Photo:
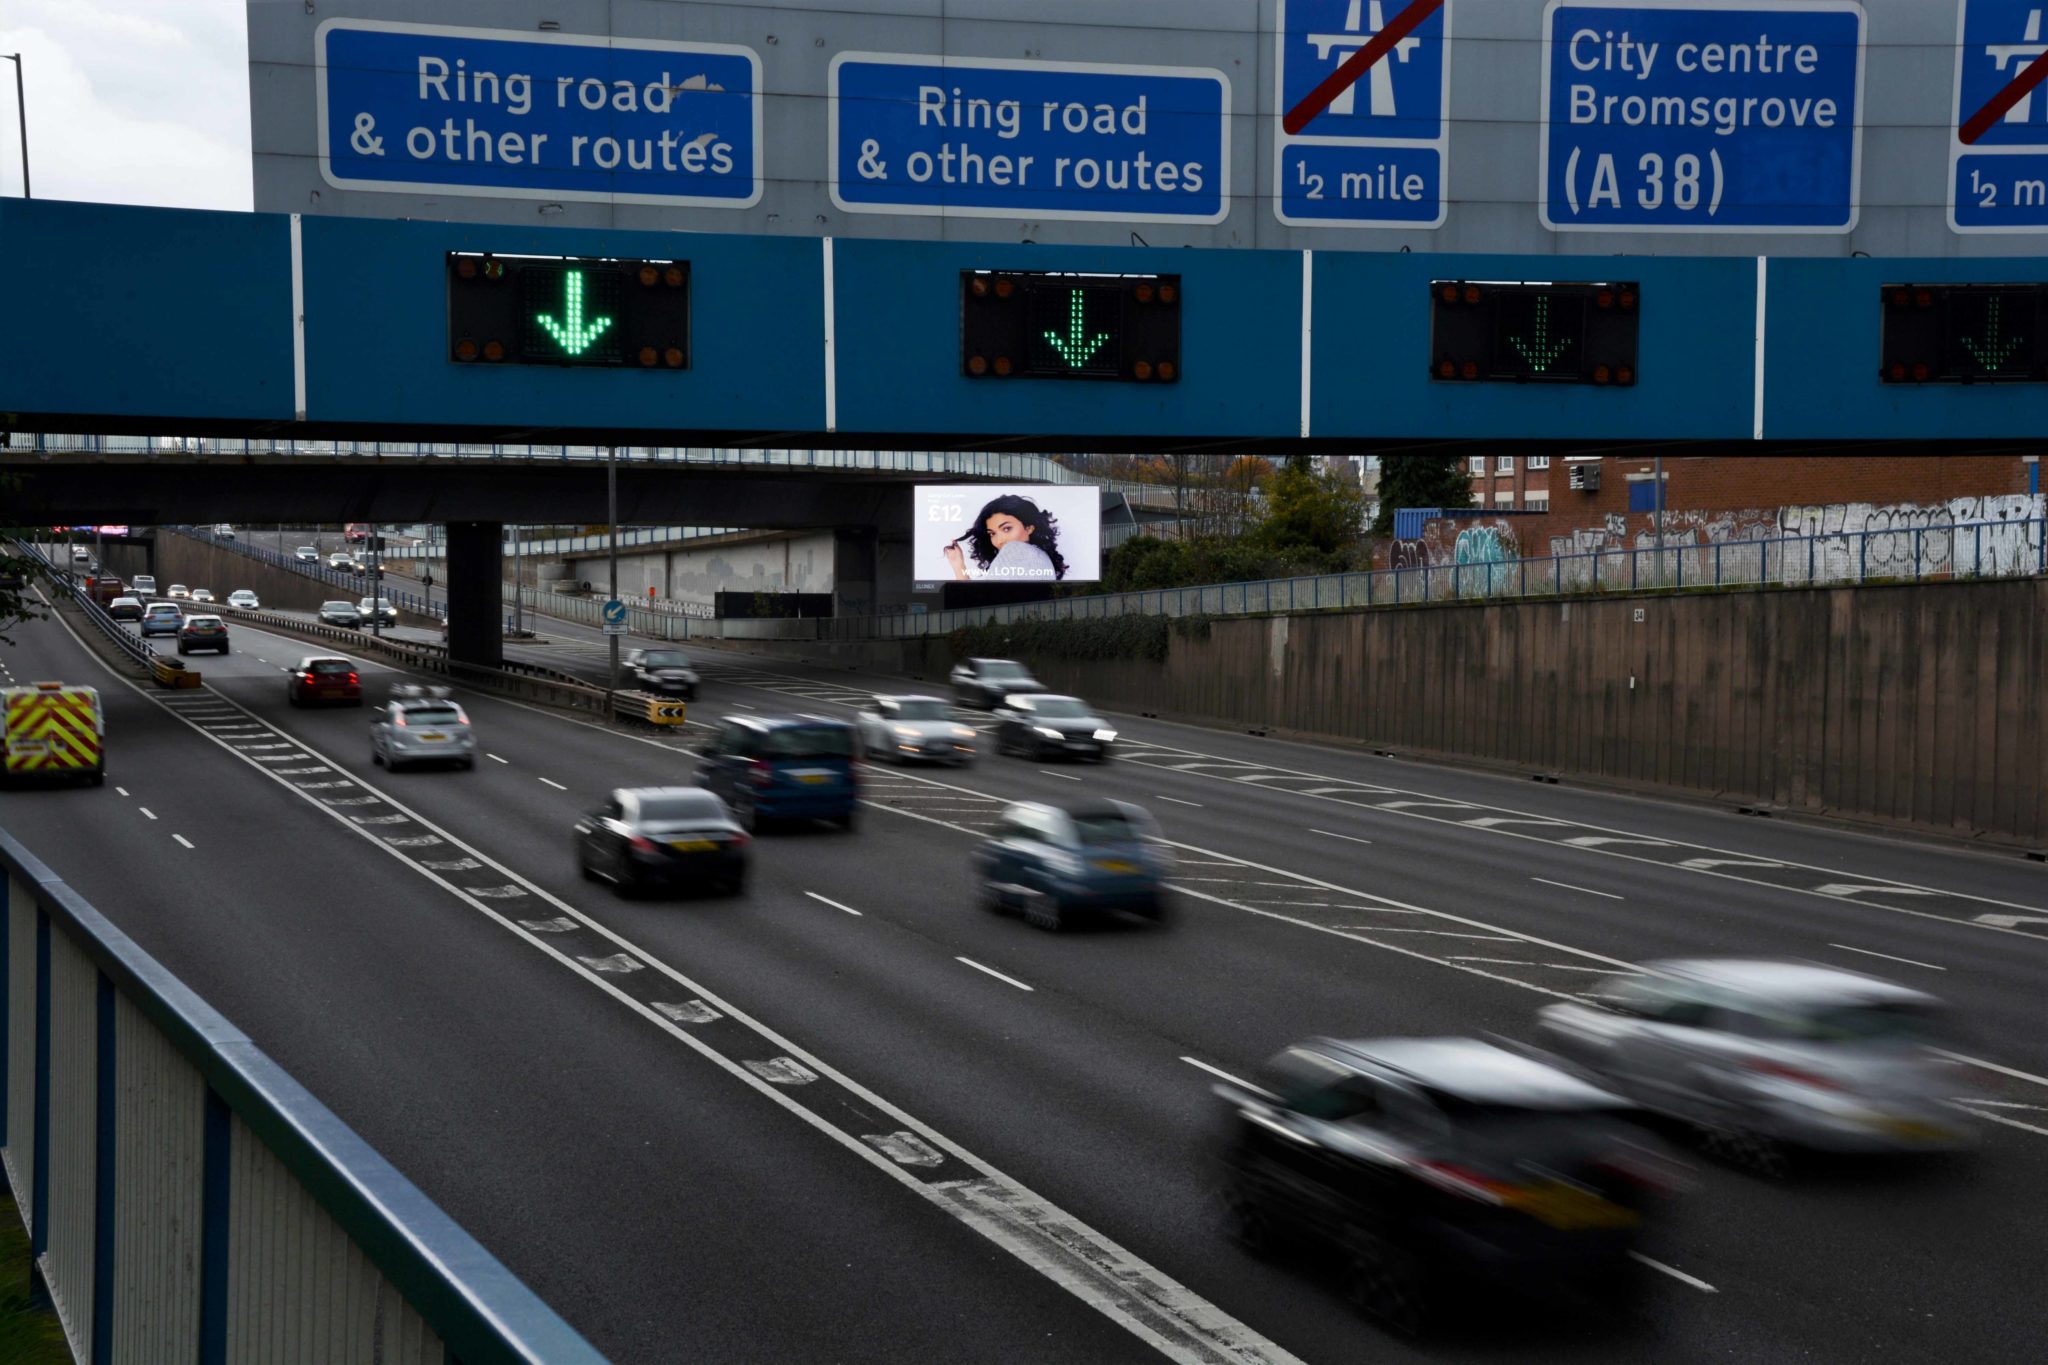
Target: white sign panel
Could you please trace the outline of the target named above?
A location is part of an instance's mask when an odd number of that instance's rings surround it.
[[[914,490],[913,577],[922,588],[953,582],[1045,584],[1099,581],[1100,574],[1100,493],[1093,486],[976,484],[921,486]]]

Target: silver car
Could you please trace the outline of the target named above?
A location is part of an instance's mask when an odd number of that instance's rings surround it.
[[[371,725],[372,761],[394,771],[405,764],[451,763],[468,770],[475,766],[476,740],[465,710],[450,698],[449,688],[399,684],[391,689],[390,698]]]
[[[1935,997],[1859,973],[1820,965],[1756,960],[1687,960],[1646,964],[1644,974],[1609,978],[1591,992],[1602,1005],[1548,1005],[1538,1015],[1549,1046],[1646,1109],[1698,1127],[1715,1153],[1768,1174],[1782,1174],[1791,1148],[1850,1153],[1945,1150],[1968,1146],[1974,1136],[1953,1101],[1968,1096],[1959,1066],[1933,1049],[1945,1017]]]
[[[941,698],[919,695],[878,695],[855,716],[863,754],[872,759],[886,757],[902,762],[920,760],[971,766],[978,754],[975,729],[956,720],[949,704]]]

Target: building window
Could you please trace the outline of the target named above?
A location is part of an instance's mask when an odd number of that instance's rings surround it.
[[[1549,455],[1533,455],[1526,458],[1526,467],[1531,470],[1545,470],[1549,468],[1551,463]]]
[[[1494,493],[1494,502],[1497,506],[1513,506],[1515,495],[1512,490]]]
[[[1497,473],[1507,474],[1513,472],[1514,466],[1514,457],[1510,455],[1497,456],[1495,468]]]
[[[1471,456],[1468,460],[1468,469],[1471,474],[1476,476],[1485,474],[1485,456]]]
[[[1544,512],[1548,510],[1549,498],[1549,489],[1535,489],[1529,491],[1525,496],[1525,503],[1527,511]]]

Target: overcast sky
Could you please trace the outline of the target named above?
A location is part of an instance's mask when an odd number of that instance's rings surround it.
[[[253,208],[244,0],[0,0],[0,52],[24,54],[30,168],[36,197],[236,210]],[[22,183],[13,63],[0,62],[0,193],[20,195]]]

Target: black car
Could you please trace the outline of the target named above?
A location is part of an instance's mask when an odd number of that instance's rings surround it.
[[[956,701],[962,705],[979,709],[992,709],[1002,704],[1006,697],[1016,694],[1045,692],[1046,688],[1019,663],[1004,659],[968,658],[953,668],[950,679]]]
[[[657,694],[679,696],[686,700],[695,700],[700,680],[688,657],[683,651],[671,648],[650,648],[629,650],[622,660],[622,667],[634,687]]]
[[[1311,1039],[1280,1054],[1265,1067],[1262,1086],[1218,1085],[1216,1091],[1231,1107],[1224,1143],[1224,1206],[1229,1232],[1247,1249],[1260,1254],[1297,1240],[1334,1255],[1348,1292],[1360,1308],[1404,1335],[1420,1332],[1457,1291],[1481,1285],[1563,1302],[1594,1300],[1634,1282],[1630,1252],[1674,1169],[1631,1122],[1627,1101],[1533,1058],[1473,1038],[1358,1040]]]
[[[1080,698],[1039,693],[1012,695],[995,712],[994,750],[1000,754],[1015,754],[1041,761],[1060,756],[1106,761],[1112,754],[1118,733]]]
[[[736,895],[744,888],[750,836],[733,820],[724,802],[713,793],[689,787],[616,788],[599,807],[580,818],[575,825],[579,866],[585,880],[609,879],[623,895],[651,886],[713,890]]]
[[[343,600],[334,600],[321,603],[318,613],[320,623],[339,627],[360,628],[364,623],[364,615],[356,604]]]

